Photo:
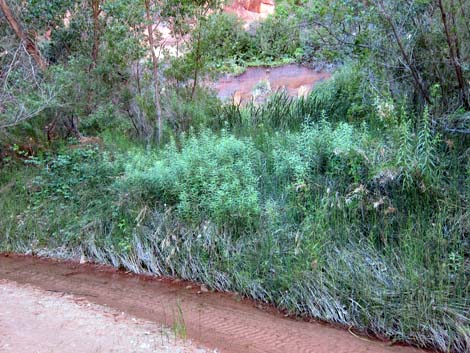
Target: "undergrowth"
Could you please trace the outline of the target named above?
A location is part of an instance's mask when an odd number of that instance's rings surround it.
[[[386,101],[378,100],[372,105],[362,104],[353,79],[338,77],[305,99],[295,100],[279,94],[264,106],[225,107],[205,125],[181,135],[164,147],[154,150],[138,146],[114,149],[67,146],[56,153],[3,166],[0,176],[0,249],[65,257],[85,255],[93,260],[136,272],[178,277],[203,283],[214,290],[231,291],[275,305],[295,315],[306,316],[353,327],[365,333],[447,352],[468,352],[470,337],[469,301],[470,165],[468,141],[463,138],[439,134],[427,110],[419,114],[399,112]],[[348,108],[335,102],[342,99],[350,103]]]

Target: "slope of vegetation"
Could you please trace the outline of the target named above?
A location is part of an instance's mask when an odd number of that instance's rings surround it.
[[[469,1],[373,1],[367,4],[346,1],[280,2],[276,14],[259,27],[265,30],[254,35],[244,32],[237,20],[213,12],[217,3],[184,1],[180,7],[168,0],[167,7],[153,1],[95,1],[74,8],[65,1],[49,7],[41,2],[23,2],[23,25],[45,30],[55,20],[51,40],[42,47],[48,67],[41,71],[25,48],[11,51],[15,38],[7,23],[0,25],[6,56],[1,58],[4,106],[0,111],[1,156],[0,193],[0,250],[70,258],[85,254],[89,259],[132,270],[193,280],[217,290],[230,290],[274,305],[290,313],[350,326],[364,333],[447,352],[466,352],[470,347],[470,211],[469,68],[470,36],[464,14],[470,11]],[[285,58],[311,62],[325,59],[338,65],[332,79],[317,86],[306,98],[291,98],[280,92],[261,105],[223,104],[199,84],[207,74],[250,61],[253,57],[265,62]],[[147,13],[172,25],[175,37],[191,34],[182,57],[155,58],[148,54],[147,37],[136,21]],[[298,42],[279,37],[277,21],[288,21]],[[67,9],[74,12],[69,26],[62,26],[58,20]],[[37,23],[39,10],[49,14],[49,24]],[[189,28],[175,25],[188,18],[194,19]],[[407,3],[408,14],[397,10],[398,3]],[[94,18],[93,4],[97,4],[100,14]],[[83,137],[100,134],[102,141]],[[265,45],[253,47],[253,39]]]

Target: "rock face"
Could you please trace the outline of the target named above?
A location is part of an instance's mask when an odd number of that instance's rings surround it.
[[[245,29],[249,29],[251,24],[259,21],[265,18],[269,15],[274,13],[275,9],[275,4],[274,0],[232,0],[225,8],[226,13],[233,13],[244,22]]]
[[[274,0],[235,0],[233,4],[234,8],[242,8],[248,11],[260,14],[268,14],[273,12],[275,4],[274,5]]]

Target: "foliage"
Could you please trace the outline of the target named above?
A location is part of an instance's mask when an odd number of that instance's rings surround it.
[[[312,93],[307,99],[309,106],[309,110],[315,112],[324,112],[331,119],[338,121],[343,120],[345,116],[351,121],[359,122],[366,119],[370,121],[373,114],[372,109],[372,99],[377,93],[372,91],[366,84],[366,79],[358,67],[354,65],[345,65],[334,73],[331,79],[321,83],[314,89]]]
[[[59,106],[60,102],[57,97],[60,86],[50,83],[46,78],[37,75],[36,70],[25,49],[22,45],[13,49],[7,42],[3,43],[0,40],[0,50],[4,51],[5,70],[0,70],[0,84],[2,88],[0,92],[0,135],[3,130],[14,128],[23,123],[29,124],[34,118],[41,118],[47,111]]]
[[[340,1],[316,1],[309,4],[311,11],[303,11],[301,17],[313,30],[310,34],[310,46],[314,48],[306,51],[315,57],[322,57],[328,60],[341,60],[354,58],[360,62],[364,70],[369,71],[369,82],[379,90],[384,88],[392,91],[398,100],[405,94],[411,102],[420,106],[429,105],[433,100],[431,87],[438,87],[440,102],[433,108],[440,113],[463,106],[469,109],[469,86],[464,82],[468,75],[468,37],[470,33],[466,19],[470,4],[466,1],[397,1],[377,0],[368,2]]]
[[[71,0],[55,0],[51,1],[45,0],[27,0],[23,6],[22,15],[24,22],[36,29],[47,27],[54,27],[62,25],[62,17],[66,11],[72,7],[75,1]]]
[[[362,144],[365,140],[370,139],[366,130],[362,133],[349,124],[341,123],[334,129],[326,119],[317,124],[305,125],[300,133],[286,135],[282,144],[278,145],[273,151],[274,165],[274,175],[285,180],[290,180],[298,185],[312,184],[318,180],[312,178],[322,174],[326,174],[337,177],[341,175],[345,175],[351,178],[344,183],[361,182],[359,169],[366,160]]]
[[[256,49],[255,56],[267,61],[275,61],[286,57],[295,58],[302,56],[302,51],[300,45],[300,36],[297,19],[292,16],[270,16],[263,21],[262,21],[256,29],[254,40],[254,46]]]
[[[176,133],[186,132],[191,129],[196,129],[207,128],[214,125],[214,120],[217,119],[220,106],[220,102],[212,91],[202,88],[196,89],[194,96],[190,99],[191,92],[183,88],[172,87],[165,91],[163,98],[163,108],[166,119],[168,123]]]
[[[410,122],[404,119],[399,127],[399,139],[400,143],[398,151],[397,166],[401,169],[404,187],[409,187],[415,180],[419,181],[422,188],[434,188],[439,179],[439,174],[442,168],[438,168],[439,158],[436,150],[439,144],[439,136],[432,134],[428,112],[429,111],[425,110],[421,124],[421,128],[417,136],[413,136],[410,127]]]
[[[34,185],[42,189],[35,194],[40,198],[42,193],[49,197],[54,198],[56,197],[66,199],[77,197],[74,193],[75,190],[81,188],[98,188],[103,181],[103,177],[109,175],[111,170],[115,167],[109,164],[107,153],[103,156],[97,147],[87,149],[77,148],[65,153],[60,153],[55,156],[47,156],[41,160],[33,160],[34,163],[43,167],[45,175],[34,180]]]
[[[18,213],[17,222],[9,223],[11,219],[6,218],[2,225],[3,241],[9,242],[15,238],[17,234],[29,234],[18,241],[15,246],[24,246],[43,247],[67,245],[76,246],[85,238],[89,228],[102,217],[118,224],[123,221],[128,223],[127,212],[118,206],[120,198],[113,190],[112,185],[122,169],[122,164],[109,153],[103,153],[98,148],[92,147],[71,145],[64,146],[62,151],[55,155],[47,155],[26,160],[26,168],[21,175],[14,171],[21,167],[17,164],[7,165],[4,172],[8,179],[2,181],[8,185],[10,177],[14,176],[13,182],[10,186],[13,194],[8,198],[9,202],[5,203],[2,196],[2,210],[8,214]],[[113,238],[113,244],[119,244],[125,235],[125,229],[116,225],[109,230]]]
[[[136,155],[134,161],[128,164],[130,183],[144,189],[142,193],[143,197],[163,203],[169,206],[175,206],[182,218],[189,222],[198,224],[208,220],[215,222],[218,226],[226,226],[236,231],[242,231],[256,225],[259,212],[257,181],[254,169],[255,150],[250,144],[224,134],[219,138],[208,132],[204,132],[198,137],[192,137],[182,140],[181,152],[177,152],[175,144],[168,146],[162,153],[161,157],[157,159],[143,155]]]
[[[216,12],[201,20],[199,26],[195,28],[192,40],[188,43],[186,56],[173,58],[168,73],[179,81],[192,78],[191,74],[197,67],[200,73],[237,72],[248,65],[267,65],[291,62],[302,58],[302,50],[300,42],[300,34],[296,17],[290,16],[270,16],[253,27],[250,33],[244,29],[242,23],[235,15]]]
[[[249,35],[243,28],[241,21],[234,15],[223,13],[216,13],[209,16],[204,26],[201,39],[205,46],[200,49],[210,57],[208,59],[213,67],[228,59],[233,60],[237,63],[247,60],[251,54],[253,44]]]
[[[336,122],[347,120],[353,123],[360,123],[365,121],[376,127],[383,127],[387,122],[383,121],[379,111],[382,107],[374,107],[374,98],[378,96],[366,86],[362,75],[357,67],[353,65],[346,65],[334,73],[331,79],[317,84],[311,93],[305,97],[293,98],[282,91],[274,93],[261,105],[252,102],[242,106],[234,104],[225,105],[221,107],[218,120],[213,121],[212,128],[223,128],[225,124],[235,131],[242,129],[244,134],[251,133],[256,129],[283,130],[299,130],[305,121],[319,121],[327,115],[329,121]],[[376,101],[381,101],[378,97]]]

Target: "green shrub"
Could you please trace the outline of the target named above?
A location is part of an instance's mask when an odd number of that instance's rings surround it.
[[[220,137],[208,132],[204,132],[198,135],[183,140],[181,151],[177,150],[174,144],[166,147],[158,157],[145,155],[140,155],[127,165],[129,182],[136,187],[147,199],[171,206],[175,206],[182,218],[191,223],[199,223],[209,220],[220,226],[226,226],[234,231],[239,230],[243,231],[253,226],[257,223],[260,210],[259,205],[259,196],[255,171],[257,152],[251,143],[222,133]],[[150,157],[150,161],[145,160]]]
[[[290,97],[286,92],[279,92],[274,94],[262,105],[251,103],[245,106],[229,105],[223,106],[219,114],[222,120],[227,122],[229,127],[245,131],[256,128],[261,125],[268,127],[275,131],[280,130],[299,130],[305,121],[320,121],[323,116],[327,116],[329,121],[334,122],[348,121],[350,123],[358,125],[365,121],[375,128],[384,128],[385,124],[378,115],[377,108],[374,104],[372,92],[367,88],[365,79],[357,67],[348,65],[337,70],[331,79],[317,84],[312,92],[307,97],[296,98]]]
[[[248,59],[252,52],[253,48],[253,44],[249,34],[244,30],[242,21],[234,14],[220,13],[214,13],[208,17],[203,27],[202,40],[207,46],[206,50],[210,53],[210,60],[215,68],[220,68],[224,61],[231,59],[239,63]]]
[[[369,171],[372,167],[371,162],[366,156],[369,149],[365,142],[371,138],[366,128],[358,129],[347,123],[340,123],[335,126],[324,119],[318,123],[305,124],[300,132],[289,133],[275,140],[272,153],[273,190],[277,190],[277,197],[286,202],[288,218],[284,222],[293,223],[299,223],[311,213],[321,214],[324,204],[340,204],[338,197],[342,197],[361,185],[366,185],[369,177]],[[321,222],[329,222],[328,217]],[[278,193],[282,189],[282,194]]]
[[[317,85],[312,92],[306,99],[306,105],[311,114],[318,117],[323,112],[327,115],[330,120],[337,121],[348,120],[351,122],[359,122],[368,118],[372,118],[374,114],[374,107],[372,97],[369,86],[366,79],[358,67],[353,65],[345,65],[333,74],[332,78]]]
[[[109,185],[109,176],[115,174],[120,165],[115,161],[111,162],[110,158],[108,153],[100,151],[99,147],[86,146],[74,148],[69,150],[65,149],[56,155],[48,155],[43,159],[37,159],[30,161],[42,167],[42,173],[33,181],[38,189],[36,193],[36,197],[48,197],[75,200],[82,195],[77,190],[95,189]]]
[[[284,180],[291,180],[300,184],[314,181],[319,175],[326,174],[333,178],[344,176],[349,177],[350,182],[359,181],[361,176],[357,170],[357,164],[365,164],[362,141],[368,138],[367,132],[362,132],[347,123],[341,123],[334,128],[331,123],[323,119],[320,123],[304,125],[303,130],[299,133],[292,133],[287,135],[284,143],[277,145],[273,152],[274,162],[274,175]]]
[[[256,29],[256,33],[254,39],[256,51],[255,56],[260,59],[270,61],[274,61],[286,58],[294,58],[300,54],[300,36],[298,22],[294,16],[270,16],[260,23]]]
[[[440,137],[431,130],[431,124],[428,113],[426,108],[423,116],[418,133],[413,133],[409,121],[405,119],[401,122],[398,128],[398,151],[395,163],[400,172],[403,188],[410,190],[414,187],[422,190],[429,189],[439,189],[439,174],[443,169],[443,165],[439,164],[446,161],[439,159],[437,148],[440,142]]]
[[[195,72],[199,75],[215,74],[218,72],[235,71],[239,72],[245,66],[244,62],[252,56],[253,50],[253,40],[243,28],[242,22],[233,14],[221,13],[214,13],[205,18],[200,20],[197,30],[192,34],[193,41],[186,42],[185,55],[170,58],[170,64],[165,71],[165,76],[175,79],[178,83],[187,82],[194,78]]]
[[[468,160],[456,151],[444,153],[430,123],[416,132],[403,116],[399,124],[387,127],[388,135],[363,125],[329,122],[324,115],[321,121],[306,123],[297,131],[263,132],[262,140],[235,137],[222,130],[219,135],[207,131],[180,139],[179,149],[174,143],[154,153],[131,150],[126,157],[126,169],[122,179],[122,158],[96,150],[64,150],[37,163],[37,168],[24,167],[0,177],[1,189],[13,179],[18,181],[0,197],[0,210],[5,216],[0,218],[0,249],[19,251],[41,250],[46,254],[69,256],[84,252],[90,258],[134,271],[181,277],[201,282],[214,289],[229,290],[274,304],[293,313],[353,326],[367,332],[446,351],[466,352],[468,319],[468,212],[465,207],[468,199]],[[420,188],[423,180],[434,183],[436,188],[445,187],[446,195],[435,193],[430,187]],[[405,187],[400,173],[409,173],[412,183]],[[444,157],[452,161],[451,168],[444,170]],[[429,123],[425,113],[422,124]],[[241,124],[252,118],[244,116]],[[409,170],[405,157],[411,161]]]
[[[7,216],[0,223],[0,229],[10,235],[0,241],[7,250],[13,247],[21,248],[40,247],[58,247],[65,245],[72,247],[79,246],[81,240],[104,229],[100,227],[104,224],[110,238],[119,243],[125,235],[127,229],[121,229],[117,226],[108,226],[123,220],[130,225],[135,216],[129,216],[132,210],[120,207],[120,197],[113,186],[117,177],[122,171],[122,163],[110,153],[91,146],[65,146],[55,154],[49,153],[44,156],[28,160],[23,167],[17,166],[12,178],[15,182],[4,198],[0,197],[0,208]]]
[[[197,87],[192,98],[190,90],[182,88],[178,89],[171,89],[166,90],[162,100],[162,104],[166,119],[168,123],[176,133],[187,132],[192,128],[197,130],[213,126],[217,116],[220,106],[220,102],[214,92],[202,87]]]

